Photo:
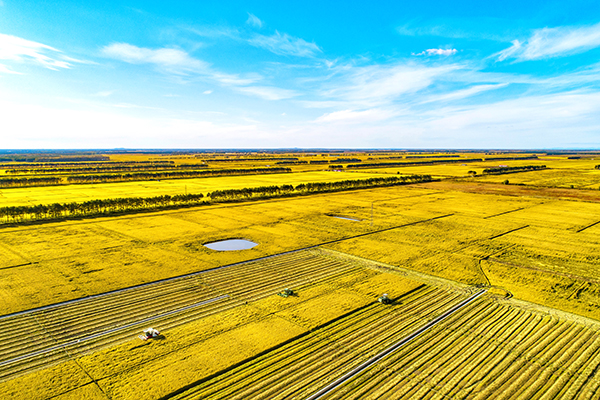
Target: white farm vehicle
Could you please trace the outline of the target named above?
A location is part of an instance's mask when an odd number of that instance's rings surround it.
[[[146,341],[146,340],[154,338],[160,335],[160,332],[157,330],[153,328],[148,328],[144,330],[143,329],[143,334],[138,336],[140,339]]]

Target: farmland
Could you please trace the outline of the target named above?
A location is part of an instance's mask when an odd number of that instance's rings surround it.
[[[0,392],[4,398],[111,399],[142,398],[311,398],[321,389],[342,379],[320,398],[598,398],[600,355],[600,194],[595,155],[576,159],[542,154],[535,159],[443,164],[444,154],[420,155],[421,160],[436,160],[430,165],[329,171],[309,160],[360,159],[363,163],[413,162],[412,154],[361,153],[329,156],[288,153],[271,156],[308,161],[291,167],[292,173],[1,189],[0,206],[33,204],[214,191],[274,185],[328,182],[396,175],[431,174],[442,181],[219,204],[43,223],[17,223],[0,228],[0,326],[7,336],[0,348]],[[202,245],[230,238],[247,239],[259,244],[249,250],[217,252]],[[226,168],[264,167],[274,162],[249,155],[211,164]],[[501,164],[512,167],[546,164],[547,169],[498,175],[481,175],[480,170]],[[218,154],[199,157],[155,156],[180,163],[228,159]],[[135,337],[147,326],[159,327],[162,337],[144,343]],[[110,155],[112,162],[150,160],[148,155]],[[287,299],[275,294],[288,286],[297,293]],[[394,300],[386,307],[375,300],[385,292]],[[463,158],[487,158],[477,153],[458,155]]]

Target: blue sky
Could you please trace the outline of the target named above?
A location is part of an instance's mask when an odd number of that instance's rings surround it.
[[[0,148],[279,148],[284,147],[387,148],[600,148],[600,1],[508,1],[496,2],[466,1],[292,2],[208,1],[166,2],[54,1],[0,0]]]

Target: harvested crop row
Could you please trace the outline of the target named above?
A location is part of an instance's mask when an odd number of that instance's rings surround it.
[[[600,340],[595,330],[572,321],[559,320],[503,304],[490,308],[475,318],[468,312],[458,312],[439,326],[408,345],[376,367],[355,378],[342,389],[323,398],[332,399],[358,399],[367,398],[390,399],[408,398],[415,399],[451,397],[472,399],[503,398],[574,398],[579,395],[584,397],[597,387],[598,377],[593,374],[600,361]],[[558,386],[557,381],[564,382]]]
[[[286,286],[298,286],[306,283],[327,280],[357,271],[358,267],[308,251],[288,254],[211,271],[201,274],[88,299],[42,310],[0,319],[0,328],[10,333],[8,340],[0,344],[0,363],[3,367],[0,379],[6,379],[17,373],[51,364],[66,358],[65,350],[79,354],[98,349],[129,338],[140,329],[140,324],[158,324],[162,329],[173,327],[227,308],[237,306],[241,302],[270,295]],[[221,300],[202,306],[203,301],[209,302],[224,295],[229,299]],[[106,330],[115,331],[103,335]],[[186,311],[177,311],[187,307]]]
[[[293,393],[304,392],[310,387],[315,387],[319,381],[326,381],[334,378],[353,366],[362,361],[364,357],[378,348],[386,347],[400,335],[422,321],[424,315],[429,317],[440,313],[456,302],[460,294],[425,287],[401,299],[401,305],[390,307],[383,307],[379,304],[373,304],[352,313],[344,318],[315,331],[279,349],[258,358],[233,370],[202,383],[176,398],[226,398],[231,399],[254,398],[283,398]]]

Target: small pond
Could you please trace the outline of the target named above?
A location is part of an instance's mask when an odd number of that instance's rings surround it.
[[[258,244],[248,240],[240,239],[228,239],[230,240],[225,240],[204,244],[204,246],[212,250],[219,251],[229,251],[244,250],[252,248],[258,245]]]
[[[337,216],[332,216],[335,218],[347,220],[352,221],[360,222],[360,220],[358,219],[351,218],[347,217]]]

